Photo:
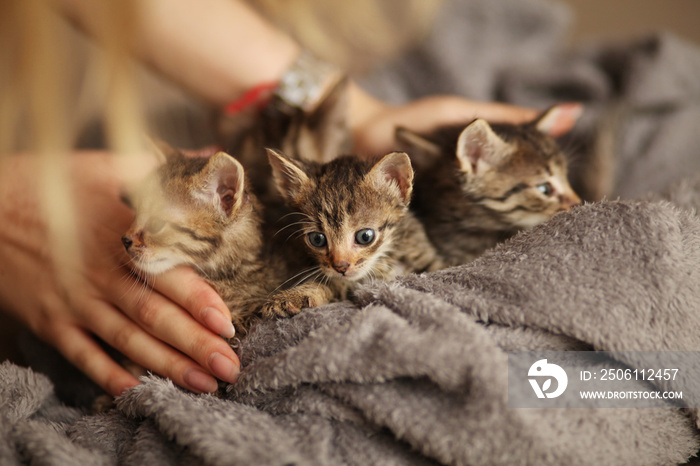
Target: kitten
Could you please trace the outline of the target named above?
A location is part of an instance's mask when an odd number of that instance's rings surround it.
[[[442,262],[431,245],[421,225],[409,211],[409,202],[412,190],[413,172],[408,156],[404,153],[393,152],[378,160],[366,160],[353,156],[341,156],[327,163],[322,163],[294,160],[277,151],[267,150],[276,184],[289,207],[299,214],[302,220],[292,225],[315,263],[313,280],[276,294],[265,307],[272,312],[293,312],[297,308],[318,306],[337,298],[345,298],[357,285],[374,280],[390,280],[405,273],[435,270],[442,266]]]
[[[210,157],[187,157],[178,151],[166,148],[161,153],[161,164],[154,173],[132,190],[126,198],[135,211],[135,221],[123,237],[122,241],[136,269],[146,280],[179,265],[191,265],[220,295],[232,313],[233,322],[240,334],[244,334],[259,313],[267,297],[285,278],[287,268],[278,255],[268,252],[263,235],[261,206],[248,187],[243,167],[237,160],[222,151]]]
[[[399,147],[409,153],[416,168],[415,197],[412,208],[425,227],[427,234],[440,254],[450,266],[471,261],[490,248],[521,230],[530,228],[547,220],[557,212],[567,210],[581,201],[567,181],[567,159],[553,138],[570,130],[583,109],[577,104],[564,104],[551,108],[534,121],[523,125],[491,124],[480,118],[466,125],[443,127],[428,135],[420,135],[402,128],[397,129],[396,136]]]
[[[351,143],[351,133],[349,129],[347,116],[348,100],[348,79],[343,77],[320,100],[316,108],[309,111],[286,105],[277,96],[273,96],[273,101],[260,112],[255,111],[224,117],[219,127],[222,144],[231,153],[235,153],[249,174],[253,188],[259,198],[267,208],[283,202],[272,179],[272,175],[264,148],[274,148],[293,158],[324,163],[349,150]]]

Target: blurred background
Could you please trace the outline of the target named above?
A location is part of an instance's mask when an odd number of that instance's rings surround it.
[[[700,0],[558,0],[573,7],[575,16],[572,34],[572,40],[576,41],[594,39],[616,39],[633,37],[642,33],[665,30],[673,32],[682,37],[700,45]]]

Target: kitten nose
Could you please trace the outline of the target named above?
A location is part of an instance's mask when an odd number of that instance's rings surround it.
[[[127,236],[123,236],[121,239],[121,241],[127,251],[128,251],[133,244],[133,240],[131,239]]]
[[[345,262],[333,263],[332,265],[335,270],[340,273],[344,275],[346,272],[350,264],[349,263],[344,261]]]

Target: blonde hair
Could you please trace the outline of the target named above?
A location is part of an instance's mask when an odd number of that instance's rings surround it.
[[[125,0],[90,3],[91,13],[101,24],[93,30],[104,51],[91,57],[86,66],[79,66],[71,52],[75,45],[64,17],[57,10],[59,2],[48,0],[0,1],[0,112],[0,155],[25,150],[38,154],[41,159],[42,208],[48,225],[51,249],[65,260],[78,257],[72,195],[66,156],[75,144],[78,132],[87,118],[81,118],[81,109],[100,104],[110,147],[120,154],[135,154],[141,152],[146,123],[135,78],[135,67],[130,53],[134,31],[138,26],[138,0]],[[422,38],[429,27],[441,2],[435,0],[248,0],[262,13],[306,47],[321,57],[353,73],[365,69],[378,61],[389,58]],[[84,76],[76,76],[76,69],[85,70]]]
[[[441,0],[249,0],[250,4],[282,29],[286,31],[302,45],[323,59],[336,64],[352,73],[362,72],[379,62],[392,58],[402,51],[421,40],[429,30],[442,3]]]
[[[39,201],[48,230],[49,249],[58,264],[67,265],[81,260],[77,239],[73,193],[69,175],[68,153],[72,150],[79,130],[81,104],[100,95],[111,146],[119,153],[135,154],[139,151],[144,127],[132,74],[133,66],[128,39],[136,25],[136,1],[122,0],[118,2],[95,2],[95,14],[102,22],[100,41],[106,50],[102,60],[93,60],[87,68],[79,66],[79,61],[74,54],[74,43],[65,19],[51,0],[0,1],[0,65],[3,71],[0,75],[0,156],[23,151],[37,154],[39,161]],[[77,76],[76,68],[86,72],[84,76]]]
[[[129,53],[138,23],[138,0],[121,0],[117,2],[93,2],[91,14],[102,24],[92,29],[102,46],[101,53],[92,48],[87,61],[84,53],[75,53],[75,49],[86,49],[62,16],[55,11],[59,3],[48,0],[0,1],[0,94],[0,153],[8,153],[19,148],[37,151],[40,146],[56,150],[69,148],[89,113],[99,106],[105,120],[109,142],[119,152],[135,151],[145,128],[134,73],[134,66]],[[261,13],[319,56],[351,72],[361,71],[376,63],[390,58],[420,40],[429,29],[442,2],[437,0],[249,0]]]

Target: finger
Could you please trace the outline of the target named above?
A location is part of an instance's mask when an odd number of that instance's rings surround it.
[[[181,306],[189,312],[196,320],[216,334],[228,338],[233,338],[235,332],[232,322],[231,313],[221,298],[212,287],[189,267],[179,267],[158,276],[155,281],[154,288],[162,294]]]
[[[130,373],[116,362],[97,344],[93,338],[77,327],[67,326],[55,327],[54,345],[64,357],[108,393],[113,396],[118,396],[131,387],[138,385],[139,381]]]
[[[537,115],[537,111],[527,108],[492,102],[477,102],[453,96],[433,96],[414,101],[402,106],[387,108],[354,130],[355,148],[361,153],[384,153],[394,149],[394,133],[397,127],[402,126],[420,133],[428,133],[443,125],[465,123],[480,117],[492,122],[524,123],[533,120]]]
[[[536,118],[538,112],[533,109],[495,102],[485,102],[473,101],[452,96],[435,96],[419,100],[405,106],[398,117],[400,124],[416,131],[422,131],[431,130],[439,126],[447,124],[465,123],[477,118],[482,118],[491,122],[503,122],[517,124],[528,122]],[[426,115],[431,115],[427,119]]]
[[[493,102],[478,102],[461,100],[457,103],[453,104],[452,99],[448,98],[448,100],[442,104],[446,107],[444,111],[444,119],[453,122],[463,122],[470,119],[481,118],[491,122],[519,124],[526,123],[535,119],[539,113],[533,109],[503,103]]]
[[[136,325],[158,340],[165,343],[191,358],[220,379],[235,384],[240,371],[240,363],[237,356],[228,343],[195,320],[185,309],[156,291],[135,292],[133,278],[117,281],[108,292],[112,298],[112,302],[126,313]],[[147,286],[139,282],[137,286]],[[155,370],[156,366],[147,366]]]
[[[101,339],[133,361],[147,369],[169,378],[179,385],[197,393],[212,392],[217,389],[216,379],[193,360],[150,334],[115,308],[107,303],[95,302],[91,307],[99,317],[91,323],[94,331]]]

